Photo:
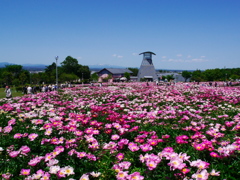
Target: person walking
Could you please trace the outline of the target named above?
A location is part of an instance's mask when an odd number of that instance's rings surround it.
[[[27,94],[32,94],[32,87],[29,85],[27,88]]]
[[[12,96],[12,95],[11,91],[10,86],[6,86],[5,90],[6,96],[6,98],[11,98]]]

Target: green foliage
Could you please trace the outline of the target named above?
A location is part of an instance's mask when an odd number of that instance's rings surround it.
[[[183,70],[182,75],[184,78],[186,83],[187,79],[191,78],[192,74],[192,72],[188,71],[184,71]]]
[[[224,69],[226,68],[222,69],[217,68],[215,69],[208,69],[204,71],[198,70],[194,71],[192,74],[191,81],[197,81],[195,82],[206,81],[224,81],[235,80],[240,78],[240,68]]]
[[[98,74],[96,72],[91,75],[91,79],[94,81],[98,81]]]
[[[126,79],[129,80],[130,80],[130,73],[126,72],[124,73],[124,77],[128,78]]]
[[[78,79],[78,78],[79,77],[74,74],[72,74],[62,73],[60,77],[59,78],[60,81],[63,82],[71,82]]]
[[[174,78],[173,74],[171,75],[167,75],[166,78],[168,81],[174,80]]]
[[[76,74],[79,66],[78,61],[78,60],[70,56],[67,56],[65,60],[61,63],[63,70],[65,73],[72,73]]]
[[[201,70],[197,70],[192,73],[191,81],[194,81],[199,82],[204,80],[202,71]]]
[[[61,64],[62,69],[62,73],[71,74],[73,74],[79,77],[77,79],[81,78],[85,79],[89,79],[90,77],[90,71],[88,66],[85,66],[78,64],[78,60],[70,56],[68,56]]]
[[[130,74],[133,76],[137,76],[138,74],[139,69],[137,68],[127,68],[134,73]]]

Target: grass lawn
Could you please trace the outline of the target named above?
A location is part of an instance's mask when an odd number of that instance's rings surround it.
[[[19,96],[23,96],[22,92],[16,92],[15,88],[11,88],[13,98],[14,97]],[[0,98],[5,98],[6,97],[6,93],[4,92],[5,90],[5,88],[0,88]]]

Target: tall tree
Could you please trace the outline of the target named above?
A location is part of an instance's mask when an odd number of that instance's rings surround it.
[[[204,80],[203,74],[201,70],[197,70],[192,73],[191,81],[194,81],[199,82]]]
[[[65,60],[61,63],[62,68],[64,73],[69,74],[73,73],[73,74],[77,75],[78,73],[77,74],[79,67],[78,60],[70,56],[67,56]]]
[[[91,74],[90,70],[88,66],[79,65],[79,67],[76,75],[81,78],[86,79],[90,79],[90,74]]]
[[[92,74],[91,75],[91,79],[94,81],[98,81],[98,77],[99,79],[97,72],[96,72]]]
[[[56,72],[56,64],[54,61],[51,65],[47,66],[46,65],[45,72],[49,74],[50,73]]]
[[[29,74],[29,72],[28,71],[24,71],[20,73],[22,74],[19,75],[19,80],[20,80],[22,85],[25,85],[23,84],[27,83],[28,78]]]
[[[4,71],[2,75],[3,81],[4,79],[5,84],[9,85],[13,83],[12,82],[14,78],[13,73],[8,71]]]
[[[23,69],[21,65],[6,65],[5,68],[5,70],[12,73],[14,79],[15,78],[19,78],[20,73],[24,70]]]
[[[187,79],[191,78],[192,74],[192,72],[188,71],[184,71],[183,70],[182,75],[184,78],[186,83]]]

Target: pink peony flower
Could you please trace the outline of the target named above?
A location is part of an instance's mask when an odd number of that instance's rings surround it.
[[[89,175],[85,174],[83,174],[80,178],[79,180],[89,180]]]
[[[14,135],[14,139],[19,139],[23,136],[22,135],[21,133],[17,133]]]
[[[9,153],[9,156],[13,158],[17,157],[20,153],[20,151],[13,151]]]
[[[30,169],[21,169],[20,175],[22,175],[26,176],[30,174]]]
[[[127,179],[130,180],[143,180],[144,178],[145,177],[141,176],[139,172],[135,172],[127,176]]]
[[[126,180],[126,178],[128,175],[128,171],[119,171],[116,177],[117,179],[118,180]]]
[[[128,148],[133,152],[138,151],[140,148],[136,145],[138,144],[132,143],[128,145]]]
[[[198,172],[192,175],[192,178],[195,178],[197,180],[207,180],[209,175],[209,174],[205,168],[204,170],[203,170],[200,172]]]
[[[4,126],[3,132],[6,133],[10,133],[12,130],[12,126],[6,126],[5,128]]]
[[[28,135],[28,139],[29,137],[30,141],[34,141],[36,137],[37,139],[38,135],[39,134],[34,133],[30,133],[32,134]]]
[[[116,135],[112,135],[111,138],[113,140],[117,140],[121,137],[119,135],[115,134]]]
[[[116,158],[121,161],[122,160],[124,159],[124,154],[122,153],[120,153],[116,155]]]
[[[31,151],[29,147],[27,146],[22,146],[19,150],[23,153],[27,154],[28,153]]]

